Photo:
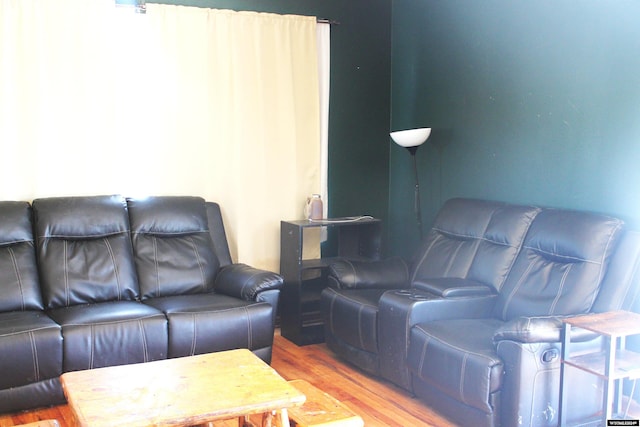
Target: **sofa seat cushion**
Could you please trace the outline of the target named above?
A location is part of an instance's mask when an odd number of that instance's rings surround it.
[[[208,293],[206,294],[191,294],[153,298],[143,301],[148,305],[163,311],[167,316],[169,323],[169,357],[177,357],[242,348],[256,350],[273,346],[273,334],[272,307],[269,303],[248,301],[220,294]]]
[[[411,330],[407,362],[414,381],[421,381],[458,401],[490,414],[496,409],[491,407],[492,395],[501,389],[503,380],[503,362],[498,356],[492,342],[493,335],[503,322],[495,319],[454,319],[417,324]]]
[[[62,326],[62,334],[64,338],[64,372],[71,371],[134,363],[140,363],[167,358],[167,323],[165,315],[158,310],[138,302],[128,301],[120,301],[94,304],[86,304],[51,310],[48,314]]]
[[[378,302],[387,289],[344,289],[326,288],[321,295],[322,305],[326,318],[325,328],[336,338],[358,349],[377,354],[378,352],[377,326]]]
[[[62,373],[63,355],[61,327],[42,312],[36,311],[17,311],[0,313],[0,356],[0,389],[11,388],[58,377]]]

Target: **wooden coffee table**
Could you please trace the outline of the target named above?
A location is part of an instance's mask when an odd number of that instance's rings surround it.
[[[263,425],[289,426],[287,408],[302,405],[305,400],[305,395],[287,382],[272,368],[248,350],[243,349],[137,364],[118,366],[66,373],[61,376],[61,382],[70,407],[78,426],[104,427],[123,426],[188,426],[207,423],[222,419],[239,418],[241,427],[251,414],[263,414]]]

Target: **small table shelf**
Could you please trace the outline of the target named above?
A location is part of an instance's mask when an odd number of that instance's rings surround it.
[[[606,425],[607,421],[620,412],[622,388],[622,379],[637,379],[640,375],[640,354],[626,349],[626,340],[628,336],[640,334],[640,314],[624,311],[613,311],[611,312],[584,315],[564,319],[562,342],[562,357],[560,387],[560,402],[559,425],[566,426],[566,412],[567,384],[564,384],[566,366],[571,366],[602,378],[605,382],[603,401],[603,414],[601,424]],[[571,327],[582,328],[600,335],[605,339],[602,351],[571,356]]]
[[[307,220],[281,221],[281,238],[280,273],[285,280],[279,304],[281,335],[298,345],[306,345],[324,341],[324,327],[320,310],[320,294],[327,285],[328,265],[341,258],[375,260],[381,257],[381,249],[382,221],[371,217],[348,217],[313,221]],[[337,244],[332,253],[327,254],[323,252],[308,260],[304,253],[306,230],[314,229],[318,231],[324,228],[327,230],[330,239],[335,239]]]

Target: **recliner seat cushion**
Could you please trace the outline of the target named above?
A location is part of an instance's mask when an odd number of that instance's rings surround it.
[[[167,196],[138,199],[128,199],[129,214],[131,222],[133,245],[141,292],[143,299],[163,296],[205,293],[213,290],[215,277],[220,267],[208,229],[207,214],[204,199],[197,197],[177,197]]]
[[[51,310],[48,314],[62,326],[62,334],[64,338],[64,372],[126,364],[147,362],[167,358],[168,331],[166,317],[162,312],[139,302],[128,301],[110,302],[75,306]]]
[[[33,202],[34,221],[41,285],[45,306],[50,309],[80,304],[122,300],[135,300],[138,295],[138,283],[133,261],[128,219],[125,200],[120,196],[94,196],[92,197],[69,197],[37,199]]]
[[[61,330],[60,326],[42,312],[33,311],[0,312],[0,373],[0,390],[21,386],[59,377],[62,373],[63,359],[63,348]]]
[[[458,401],[487,413],[492,413],[495,409],[490,406],[489,402],[493,401],[492,394],[500,391],[503,381],[503,361],[498,357],[491,338],[503,322],[496,319],[452,319],[418,324],[411,329],[407,362],[410,370],[417,380],[427,383],[441,392]]]
[[[146,299],[144,303],[165,312],[169,322],[169,357],[177,357],[242,348],[257,350],[273,345],[272,307],[269,303],[248,301],[224,295],[211,293],[205,294],[174,296]]]

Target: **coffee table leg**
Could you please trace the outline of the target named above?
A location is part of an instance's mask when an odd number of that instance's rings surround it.
[[[268,412],[263,414],[262,427],[290,427],[287,409],[283,408],[284,409]]]

